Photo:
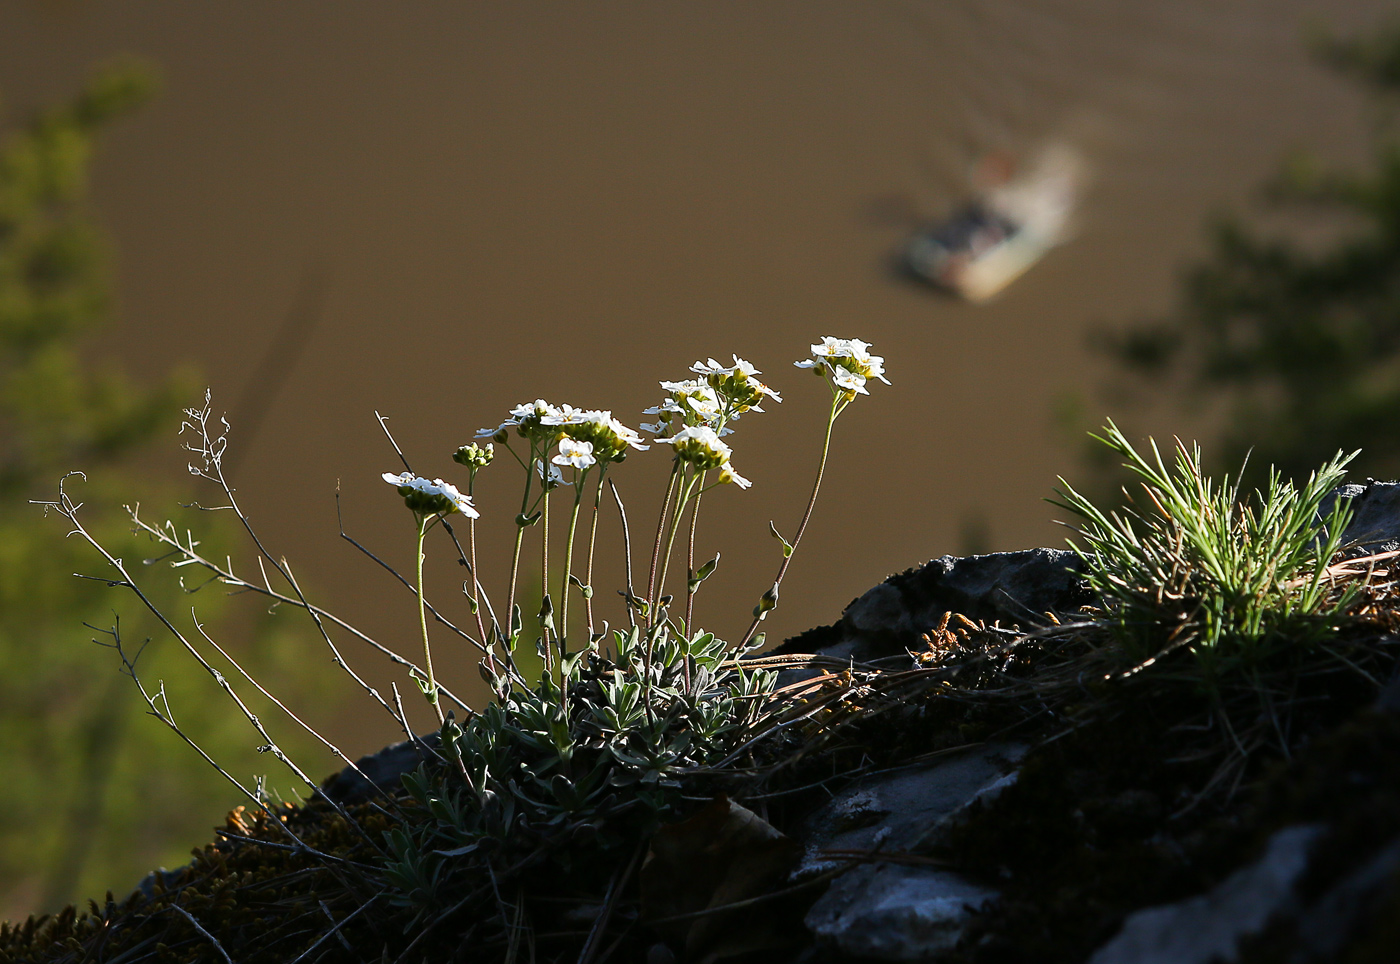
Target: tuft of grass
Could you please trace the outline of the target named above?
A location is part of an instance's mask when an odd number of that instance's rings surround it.
[[[1085,564],[1089,585],[1106,608],[1136,672],[1177,648],[1192,651],[1209,677],[1239,666],[1255,666],[1285,645],[1296,645],[1333,630],[1355,594],[1356,584],[1338,591],[1327,573],[1351,516],[1348,500],[1336,498],[1324,515],[1325,499],[1344,478],[1346,465],[1358,454],[1333,456],[1299,487],[1271,468],[1266,492],[1256,490],[1251,500],[1241,497],[1240,474],[1214,481],[1203,472],[1200,447],[1178,442],[1171,467],[1152,439],[1150,457],[1139,453],[1111,420],[1097,439],[1124,459],[1124,466],[1141,479],[1141,494],[1125,491],[1129,501],[1121,509],[1104,511],[1060,478],[1063,488],[1053,502],[1080,517],[1079,540],[1068,540]]]

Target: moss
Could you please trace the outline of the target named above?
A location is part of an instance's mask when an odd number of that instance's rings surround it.
[[[255,817],[241,808],[230,813],[219,841],[193,852],[193,862],[176,872],[152,877],[149,896],[139,890],[120,902],[109,893],[103,905],[92,903],[86,914],[69,907],[60,914],[0,927],[0,955],[19,964],[89,959],[115,959],[126,953],[132,961],[199,962],[211,960],[213,940],[248,964],[291,960],[324,934],[327,914],[339,921],[371,895],[356,891],[353,876],[336,872],[335,864],[314,861],[287,844],[289,838],[272,824],[273,818],[286,824],[307,847],[346,860],[365,859],[365,839],[325,803],[285,808],[270,816]],[[389,824],[383,813],[366,804],[349,812],[368,835],[383,831]],[[372,926],[368,917],[342,930],[350,938]],[[201,934],[185,914],[194,919],[209,935]]]

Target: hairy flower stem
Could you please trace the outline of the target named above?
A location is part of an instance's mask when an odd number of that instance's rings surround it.
[[[630,533],[625,507],[621,499],[616,484],[610,481],[609,487],[618,509],[623,540],[623,551],[625,571],[626,599],[626,611],[630,630],[636,628],[636,608],[633,579],[632,560]]]
[[[600,470],[594,497],[584,583],[591,588],[593,584],[594,551],[596,544],[597,525],[601,502],[603,484],[606,473],[606,464]],[[585,597],[586,621],[590,644],[595,640],[595,627],[592,603],[592,595],[591,590]]]
[[[654,625],[658,608],[656,599],[659,558],[667,521],[683,463],[677,457],[673,462],[673,467],[659,516],[648,581],[648,589],[646,603],[648,607],[647,618],[647,626]]]
[[[699,587],[695,581],[695,543],[699,508],[704,489],[702,476],[701,485],[695,496],[695,500],[691,515],[687,554],[687,589],[685,619],[685,632],[688,637],[693,639],[696,634],[693,623],[694,596]],[[683,660],[684,683],[688,693],[691,687],[691,656],[687,653]]]
[[[434,708],[441,724],[445,719],[438,695],[437,686],[433,670],[427,623],[423,580],[424,546],[425,537],[429,524],[426,516],[416,515],[417,527],[416,568],[416,586],[418,601],[420,627],[423,643],[427,689],[425,696]]]
[[[492,641],[486,630],[482,609],[484,605],[477,567],[477,555],[475,533],[476,519],[468,518],[468,538],[469,566],[472,577],[472,596],[474,613],[482,643],[486,646],[486,659],[488,668],[494,676],[499,676],[497,669]],[[503,659],[508,670],[514,675],[515,669],[511,655],[503,640],[497,638],[494,643],[501,646]],[[474,496],[474,483],[477,469],[473,468],[469,473],[468,490],[469,499]]]
[[[545,615],[545,602],[549,596],[549,574],[548,559],[549,527],[549,513],[550,491],[546,488],[542,496],[541,519],[542,536],[541,541],[541,594],[540,626],[545,672],[552,672],[553,662],[549,646],[550,636],[548,625],[550,618]]]
[[[511,624],[507,629],[507,633],[513,635],[513,621],[518,582],[519,561],[522,552],[524,529],[528,523],[525,520],[529,511],[529,501],[535,457],[535,446],[532,441],[530,451],[530,459],[524,463],[525,471],[525,483],[520,512],[516,520],[517,530],[512,560],[505,617]]]
[[[573,550],[577,523],[583,495],[583,486],[586,479],[587,470],[585,470],[575,486],[575,498],[571,513],[565,548],[563,577],[561,581],[561,602],[560,619],[557,636],[561,661],[567,653],[567,639],[569,628],[568,620]]]
[[[851,399],[844,393],[838,393],[833,398],[832,406],[826,427],[822,451],[811,495],[798,528],[791,543],[792,551],[785,556],[778,570],[772,587],[775,594],[787,571],[802,539],[816,503],[828,458],[833,427],[836,420]],[[753,638],[766,612],[755,616],[740,644],[740,648],[747,645]]]
[[[698,516],[702,496],[705,490],[702,481],[701,489],[696,493],[690,522],[687,555],[687,595],[685,617],[685,626],[687,634],[694,636],[693,617],[694,596],[698,589],[698,584],[692,584],[688,581],[695,578],[695,546]],[[687,686],[689,682],[689,663],[687,663]]]
[[[658,597],[664,595],[664,588],[669,570],[669,565],[673,552],[674,542],[678,531],[681,527],[685,510],[698,484],[702,480],[703,472],[693,471],[685,483],[681,498],[677,501],[668,529],[666,544],[661,566],[661,573],[657,588]]]

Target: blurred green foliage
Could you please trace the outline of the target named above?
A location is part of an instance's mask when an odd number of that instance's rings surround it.
[[[1314,47],[1322,62],[1356,80],[1373,94],[1378,108],[1369,164],[1356,171],[1337,171],[1305,156],[1292,160],[1266,193],[1273,212],[1294,217],[1291,229],[1266,229],[1232,218],[1215,225],[1210,254],[1186,276],[1178,309],[1169,317],[1137,325],[1105,337],[1105,348],[1142,391],[1175,390],[1181,399],[1221,420],[1223,444],[1210,446],[1215,466],[1235,466],[1250,449],[1253,480],[1262,480],[1270,463],[1297,480],[1340,450],[1362,449],[1351,474],[1400,477],[1400,140],[1392,116],[1400,93],[1400,21],[1358,38],[1317,40]]]
[[[14,916],[113,890],[122,894],[158,863],[177,864],[237,800],[226,783],[159,724],[149,719],[131,681],[118,673],[115,655],[91,641],[114,623],[114,607],[120,609],[123,638],[132,651],[152,637],[137,667],[150,682],[164,679],[178,721],[239,776],[266,769],[249,729],[214,693],[211,681],[127,599],[101,582],[75,579],[73,573],[102,574],[101,563],[28,500],[52,498],[60,476],[81,468],[91,480],[69,479],[70,492],[89,504],[92,524],[126,560],[141,559],[152,551],[133,536],[121,503],[137,494],[172,506],[188,483],[137,478],[130,461],[154,438],[173,446],[182,404],[196,400],[195,384],[188,375],[141,387],[112,368],[98,369],[85,362],[81,339],[109,319],[112,305],[109,246],[94,221],[87,202],[89,172],[97,137],[109,123],[141,104],[153,93],[154,74],[140,63],[122,62],[101,69],[73,101],[0,130],[0,916]],[[193,603],[215,638],[234,639],[250,665],[280,689],[308,693],[307,671],[293,665],[309,644],[304,635],[279,627],[265,614],[217,622],[228,601],[216,586],[190,597],[166,566],[145,567],[151,594],[168,614],[189,614]],[[202,514],[191,522],[217,557],[231,540],[230,519]],[[292,737],[290,751],[307,746]]]

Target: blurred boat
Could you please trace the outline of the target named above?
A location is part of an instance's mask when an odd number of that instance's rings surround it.
[[[1021,176],[1005,177],[947,219],[921,230],[905,244],[902,254],[903,267],[915,277],[974,302],[984,301],[1002,290],[1068,236],[1070,220],[1084,182],[1084,163],[1074,151],[1062,145],[1045,149]]]

